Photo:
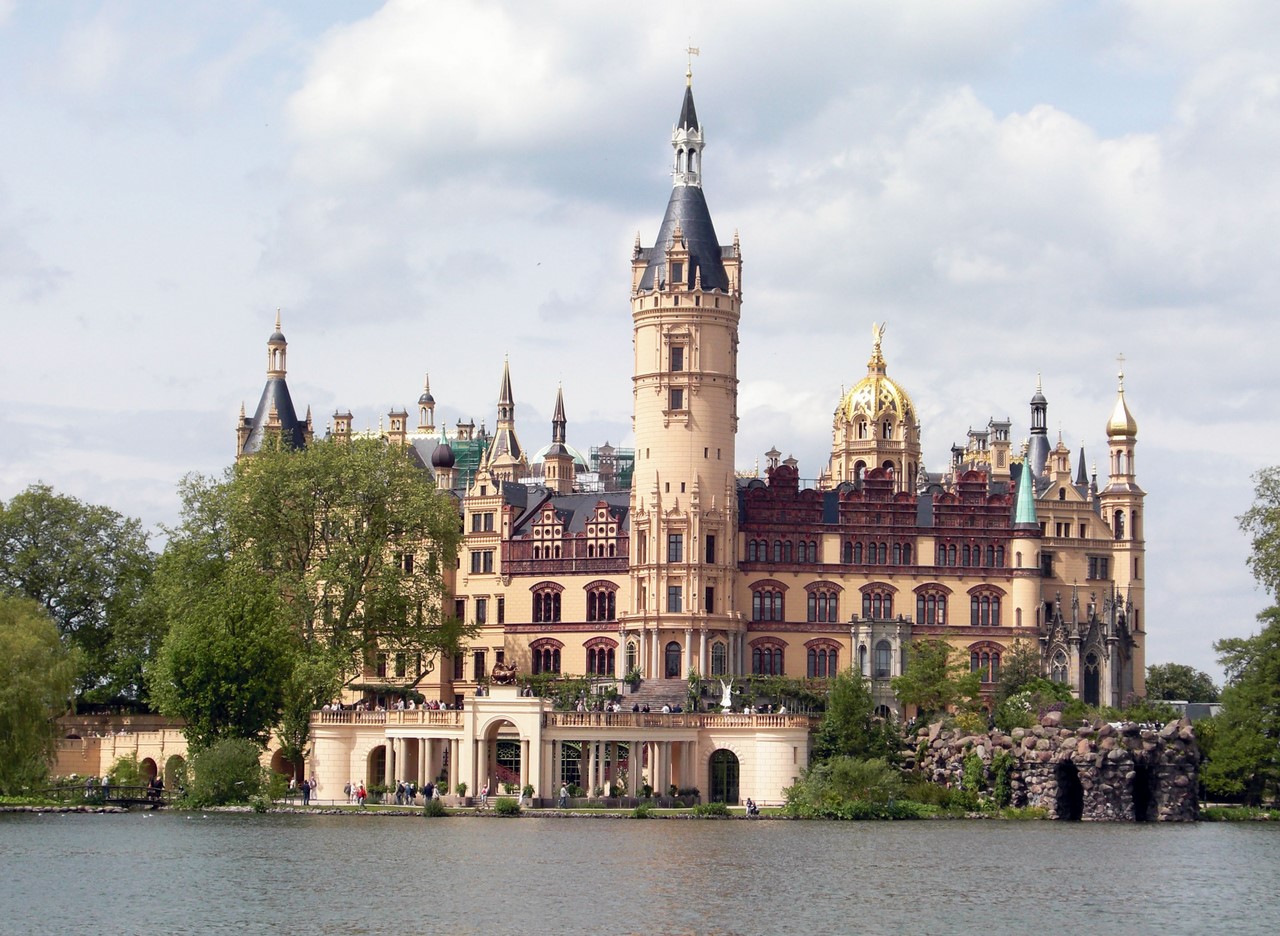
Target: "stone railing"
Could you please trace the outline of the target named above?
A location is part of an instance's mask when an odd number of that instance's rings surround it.
[[[692,729],[715,728],[787,728],[810,729],[812,720],[809,715],[747,714],[595,712],[550,712],[545,714],[545,727],[578,728],[680,728]]]
[[[415,709],[417,710],[367,711],[348,710],[330,711],[313,711],[311,719],[313,724],[322,725],[416,725],[446,727],[461,727],[463,711],[449,710]]]

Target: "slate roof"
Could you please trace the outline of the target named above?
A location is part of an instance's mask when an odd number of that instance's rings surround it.
[[[696,271],[700,271],[702,288],[709,291],[716,289],[728,292],[729,280],[721,259],[730,248],[722,248],[718,241],[707,203],[701,187],[688,185],[677,185],[673,190],[654,246],[639,253],[649,262],[640,281],[640,289],[649,290],[656,288],[661,271],[665,271],[665,251],[672,240],[677,224],[682,230],[689,254],[688,284],[696,283]]]
[[[261,450],[271,408],[274,404],[285,440],[290,447],[297,449],[304,448],[306,424],[298,418],[285,379],[281,377],[269,377],[267,381],[251,422],[252,427],[242,450],[242,454],[252,454]]]

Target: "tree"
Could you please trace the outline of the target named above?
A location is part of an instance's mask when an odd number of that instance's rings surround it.
[[[953,649],[945,641],[938,639],[924,639],[911,642],[908,646],[904,674],[892,680],[892,689],[904,705],[914,705],[922,718],[945,712],[954,707],[966,711],[976,710],[980,703],[980,674],[971,672],[967,661],[953,661]]]
[[[1273,606],[1258,616],[1264,625],[1260,633],[1248,638],[1228,638],[1214,644],[1226,674],[1226,684],[1221,694],[1222,710],[1215,720],[1211,753],[1204,772],[1206,790],[1217,795],[1242,798],[1251,803],[1259,803],[1267,793],[1280,794],[1280,606]]]
[[[813,762],[821,762],[841,755],[861,759],[883,758],[896,763],[900,755],[901,737],[896,726],[874,716],[874,704],[868,684],[859,672],[848,670],[837,675],[831,682],[824,715],[815,734]]]
[[[1178,700],[1194,702],[1217,702],[1219,697],[1219,690],[1209,675],[1186,665],[1173,663],[1148,665],[1146,680],[1146,695],[1149,700]]]
[[[56,624],[39,605],[28,599],[0,597],[0,795],[14,795],[38,786],[45,780],[56,750],[57,730],[56,717],[68,711],[77,673],[77,653],[67,648],[60,640]]]
[[[1237,518],[1242,530],[1251,536],[1252,552],[1247,562],[1257,581],[1268,589],[1273,597],[1280,597],[1280,466],[1271,466],[1252,475],[1255,486],[1255,500],[1250,509]]]
[[[997,703],[1019,693],[1034,682],[1043,678],[1043,672],[1040,649],[1030,640],[1016,639],[1004,654],[1001,660],[999,679],[996,694]]]
[[[50,614],[67,646],[78,648],[82,664],[76,691],[82,700],[91,703],[112,703],[146,707],[145,664],[160,643],[160,621],[143,598],[156,561],[141,523],[107,508],[55,493],[50,487],[36,483],[0,506],[0,593],[24,596],[37,602]]]
[[[354,679],[378,652],[422,655],[424,677],[440,653],[454,653],[471,630],[445,613],[444,570],[454,566],[460,530],[455,506],[404,449],[372,438],[347,441],[317,440],[301,451],[270,442],[260,452],[235,464],[220,480],[191,475],[182,482],[182,520],[159,567],[157,592],[174,628],[191,610],[192,595],[208,591],[212,604],[195,609],[207,624],[235,620],[237,640],[267,632],[280,643],[280,664],[253,683],[271,682],[271,692],[256,697],[261,703],[234,733],[259,738],[262,713],[273,708],[287,757],[301,757],[309,740],[309,712],[337,693],[339,674]],[[191,654],[207,653],[225,662],[225,644],[214,645],[185,627],[181,637]],[[237,604],[241,581],[253,581],[263,591],[251,606]],[[222,672],[217,664],[200,671],[209,679]],[[178,700],[169,693],[165,702],[172,712]]]
[[[220,577],[197,588],[184,589],[178,580],[170,582],[167,562],[163,561],[160,578],[171,585],[166,591],[171,626],[153,666],[154,697],[162,714],[186,720],[184,732],[192,745],[202,748],[222,739],[242,737],[264,745],[284,706],[284,691],[299,654],[299,640],[289,625],[282,602],[268,582],[243,562],[232,559]]]

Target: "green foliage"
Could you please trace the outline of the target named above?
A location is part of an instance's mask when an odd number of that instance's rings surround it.
[[[845,814],[854,802],[884,807],[903,798],[904,786],[900,771],[884,759],[861,760],[845,756],[837,756],[810,766],[796,783],[784,791],[787,814],[801,817],[856,818]]]
[[[136,754],[131,754],[118,757],[108,772],[114,786],[137,786],[143,783],[141,767]]]
[[[1215,720],[1210,756],[1202,775],[1206,791],[1216,796],[1242,799],[1246,803],[1257,805],[1268,795],[1280,794],[1280,606],[1273,606],[1258,616],[1264,626],[1256,636],[1221,640],[1214,644],[1227,676],[1227,683],[1221,694],[1222,710]]]
[[[265,793],[267,784],[267,772],[260,762],[261,748],[251,741],[241,738],[227,738],[195,750],[191,758],[191,782],[187,789],[185,801],[190,806],[214,806],[248,802],[254,797]]]
[[[198,721],[191,736],[200,743],[219,736],[263,737],[268,727],[280,722],[280,739],[289,757],[303,753],[309,740],[309,712],[335,694],[340,674],[358,673],[374,652],[421,654],[429,668],[439,653],[452,653],[474,629],[444,614],[444,570],[453,568],[459,539],[456,509],[402,448],[372,438],[343,442],[317,439],[304,450],[292,451],[272,438],[254,457],[240,460],[220,479],[190,476],[181,483],[182,518],[160,563],[156,591],[166,619],[174,629],[184,628],[172,652],[167,641],[152,675],[164,684],[162,710]],[[241,684],[227,704],[203,715],[204,703],[187,704],[184,699],[212,700]],[[256,658],[236,674],[237,646]],[[257,658],[267,644],[277,648],[271,661]]]
[[[442,801],[438,799],[433,798],[427,800],[424,804],[422,814],[425,818],[437,818],[446,816],[448,813]]]
[[[965,712],[956,716],[954,720],[955,726],[965,733],[971,735],[982,734],[987,731],[987,720],[985,715],[979,712]]]
[[[1048,811],[1043,807],[1024,806],[1026,807],[1006,807],[1001,809],[999,817],[1008,820],[1023,821],[1043,820],[1048,818]]]
[[[1146,679],[1146,698],[1150,700],[1181,700],[1193,702],[1217,702],[1219,698],[1219,690],[1209,675],[1186,665],[1173,663],[1148,665]]]
[[[640,819],[647,819],[652,818],[652,806],[648,803],[640,803],[631,812],[631,818]]]
[[[1255,487],[1255,500],[1250,509],[1237,518],[1242,530],[1251,537],[1252,552],[1247,562],[1256,579],[1276,598],[1280,598],[1280,466],[1272,466],[1255,473],[1252,477]]]
[[[692,807],[692,815],[701,818],[724,818],[729,816],[729,811],[726,803],[722,802],[698,803]]]
[[[493,809],[496,815],[503,816],[519,816],[522,810],[517,798],[504,796],[495,798],[493,805]]]
[[[838,674],[831,682],[824,715],[815,734],[813,760],[820,762],[841,756],[863,759],[879,758],[896,762],[900,756],[901,734],[897,724],[874,717],[874,705],[868,683],[860,674],[851,669]]]
[[[273,801],[285,798],[289,790],[288,777],[282,774],[270,770],[267,775],[267,790],[266,794],[269,799]]]
[[[1036,676],[1020,685],[1019,691],[1006,697],[997,704],[994,714],[995,726],[1006,733],[1016,728],[1030,728],[1037,724],[1041,714],[1052,706],[1064,706],[1075,701],[1068,686]]]
[[[144,707],[149,703],[144,666],[161,642],[163,622],[143,598],[156,562],[140,522],[109,509],[56,493],[47,485],[35,484],[0,505],[0,595],[23,596],[40,604],[54,621],[66,646],[77,649],[81,663],[75,690],[82,701]]]
[[[466,797],[468,786],[465,782],[459,782],[455,787],[454,791],[457,796],[462,797]]]
[[[55,718],[68,710],[79,664],[79,652],[69,650],[59,637],[57,626],[39,605],[26,598],[0,598],[0,794],[14,795],[45,783],[56,748],[57,730]]]
[[[1041,652],[1038,646],[1031,640],[1017,639],[1008,648],[1001,660],[1000,673],[996,693],[997,704],[1012,696],[1022,692],[1031,684],[1041,680],[1042,672]]]
[[[963,758],[962,767],[961,787],[965,792],[975,796],[983,790],[985,786],[984,774],[985,767],[981,757],[975,752],[970,752]]]
[[[954,708],[960,711],[973,711],[980,706],[980,674],[970,671],[968,659],[956,659],[956,653],[945,641],[938,639],[921,639],[908,644],[906,671],[891,681],[893,691],[904,705],[915,706],[920,716],[927,718]]]
[[[1213,806],[1202,807],[1199,813],[1199,817],[1202,821],[1223,822],[1268,821],[1280,821],[1280,809],[1268,809],[1238,806]]]
[[[1011,776],[1014,763],[1014,757],[1007,750],[999,750],[993,755],[990,767],[992,778],[992,797],[995,804],[999,809],[1009,806],[1012,798],[1012,785]]]
[[[289,626],[285,606],[271,584],[237,556],[215,561],[223,567],[221,573],[203,584],[186,569],[174,571],[184,547],[178,546],[163,556],[157,577],[172,624],[153,666],[153,693],[161,713],[186,720],[185,735],[195,746],[206,746],[221,738],[247,738],[264,745],[269,731],[282,715],[284,689],[293,671],[299,652],[296,634]]]

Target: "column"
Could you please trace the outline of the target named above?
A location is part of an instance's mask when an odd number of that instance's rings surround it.
[[[647,652],[648,650],[647,637],[647,627],[641,626],[638,630],[638,647],[637,662],[645,677],[651,677],[653,673],[649,672]]]
[[[520,777],[520,795],[523,795],[523,788],[532,782],[530,778],[534,775],[530,771],[530,740],[523,737],[520,741],[521,760]]]
[[[592,796],[597,783],[596,774],[596,743],[593,739],[582,743],[583,758],[585,762],[584,766],[584,783],[587,797]]]
[[[448,741],[450,754],[446,784],[447,788],[446,793],[452,794],[458,783],[461,782],[459,778],[459,758],[460,746],[459,739],[453,738]]]
[[[680,675],[685,676],[694,668],[693,641],[693,633],[691,627],[686,627],[684,631],[684,672]]]
[[[708,652],[707,631],[704,627],[700,629],[699,672],[705,678],[709,671]]]

